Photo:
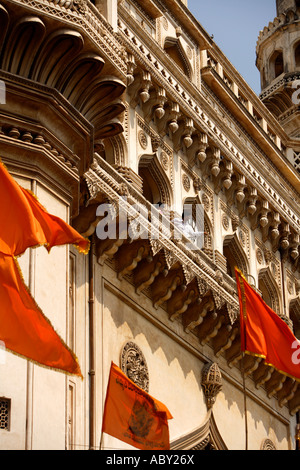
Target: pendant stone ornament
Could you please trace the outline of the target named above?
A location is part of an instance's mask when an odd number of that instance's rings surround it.
[[[147,364],[144,356],[141,350],[134,342],[130,341],[125,344],[122,349],[121,354],[121,368],[127,377],[131,380],[138,386],[148,393],[149,389],[149,374]]]
[[[222,378],[220,370],[216,363],[207,363],[204,367],[202,373],[202,385],[204,392],[208,409],[212,408],[216,400],[216,397],[222,387]]]

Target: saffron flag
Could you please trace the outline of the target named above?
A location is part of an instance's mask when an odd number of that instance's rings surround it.
[[[235,270],[236,276],[240,308],[241,342],[241,349],[246,353],[263,358],[266,364],[271,366],[280,372],[300,382],[300,343],[294,335],[289,327],[263,300],[259,294],[250,286],[241,272],[237,269]]]
[[[169,436],[168,419],[173,419],[167,408],[160,402],[152,397],[128,378],[113,362],[111,366],[104,411],[102,431],[141,450],[166,450],[170,449]]]
[[[58,370],[81,376],[80,367],[75,356],[55,331],[48,320],[35,302],[24,282],[17,262],[16,257],[20,255],[29,247],[45,246],[48,251],[54,246],[73,243],[82,252],[88,253],[89,241],[83,237],[69,225],[57,217],[48,213],[31,193],[19,186],[1,162],[0,164],[0,321],[0,340],[4,342],[6,349],[37,363]]]

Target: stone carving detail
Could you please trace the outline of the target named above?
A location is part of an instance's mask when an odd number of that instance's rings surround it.
[[[223,228],[227,231],[229,228],[229,221],[228,217],[224,214],[222,217],[222,222]]]
[[[241,230],[240,229],[239,235],[239,239],[243,247],[245,247],[246,243],[246,238],[245,233]]]
[[[262,264],[264,260],[263,257],[263,253],[261,249],[259,247],[256,251],[256,255],[258,263],[261,264]]]
[[[139,131],[138,135],[138,139],[141,146],[144,150],[146,149],[148,144],[147,137],[144,131],[142,130],[140,131]]]
[[[212,408],[216,400],[216,397],[222,388],[222,378],[220,370],[216,363],[207,363],[204,367],[202,373],[202,385],[208,408]]]
[[[130,379],[138,386],[147,392],[149,391],[149,374],[147,364],[144,356],[141,350],[135,343],[130,341],[126,343],[122,349],[121,354],[121,369],[127,376]]]
[[[232,222],[232,228],[234,232],[236,231],[239,226],[240,222],[239,217],[237,215],[233,214],[231,218]]]
[[[190,180],[186,174],[183,174],[182,179],[182,183],[185,190],[187,193],[190,189]]]
[[[86,0],[73,0],[73,8],[78,10],[81,14],[85,13],[87,7],[87,3]]]
[[[287,285],[289,294],[293,294],[293,284],[291,280],[289,279],[288,278]]]
[[[162,23],[163,27],[167,32],[168,29],[168,22],[166,18],[167,17],[163,17],[162,19]]]
[[[187,44],[186,49],[187,57],[191,60],[193,56],[193,52],[190,46],[188,45]]]
[[[209,197],[205,194],[203,194],[202,197],[202,202],[204,206],[205,211],[208,212],[210,209],[210,202]]]
[[[166,152],[162,151],[160,155],[160,160],[161,164],[165,171],[167,171],[169,167],[169,160],[168,156]]]
[[[264,439],[262,442],[261,446],[261,450],[276,450],[276,447],[272,440],[268,439]]]

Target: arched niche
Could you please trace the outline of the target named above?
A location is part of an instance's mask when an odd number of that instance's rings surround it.
[[[300,68],[300,41],[298,41],[295,46],[294,51],[295,67],[298,71]]]
[[[166,204],[171,207],[173,200],[172,188],[168,178],[155,152],[151,154],[143,154],[139,159],[138,173],[142,180],[143,184],[143,196],[152,204],[156,204],[160,202]]]
[[[281,296],[275,280],[269,268],[270,267],[260,270],[258,278],[258,288],[261,293],[262,298],[267,305],[276,313],[279,315],[282,313]]]
[[[249,271],[249,267],[247,258],[245,253],[236,234],[232,234],[234,235],[229,235],[224,238],[223,245],[223,256],[226,258],[227,274],[231,277],[235,279],[235,266],[239,269],[246,275]]]
[[[123,134],[121,134],[113,137],[102,140],[95,142],[95,148],[98,154],[107,161],[111,165],[119,167],[119,166],[123,167],[127,166],[128,158],[127,145]]]
[[[203,245],[202,248],[205,253],[212,259],[213,257],[213,228],[208,216],[205,211],[202,203],[199,197],[189,197],[183,200],[183,205],[189,204],[192,205],[192,212],[194,224],[194,229],[198,231],[204,231]],[[199,211],[198,218],[197,215],[197,204],[203,209]],[[198,224],[197,221],[199,218],[203,220],[198,220]]]
[[[166,37],[164,44],[164,49],[168,54],[174,61],[182,71],[186,75],[192,80],[192,69],[184,48],[180,39],[181,38]]]
[[[281,50],[278,50],[274,51],[270,58],[269,63],[270,77],[271,81],[273,80],[279,76],[284,72],[284,68],[283,53]]]

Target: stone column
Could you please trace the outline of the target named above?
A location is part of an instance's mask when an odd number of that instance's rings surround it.
[[[116,0],[95,0],[95,6],[111,25],[115,31],[116,29],[117,31],[117,21],[118,13],[117,15],[118,1]]]

